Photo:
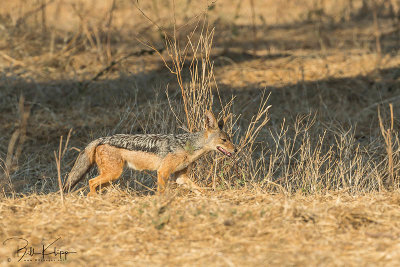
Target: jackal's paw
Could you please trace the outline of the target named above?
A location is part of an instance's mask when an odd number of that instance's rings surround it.
[[[93,197],[97,195],[97,193],[96,192],[92,192],[92,191],[88,193],[87,196],[88,197]]]
[[[184,178],[180,177],[176,179],[176,183],[179,185],[183,185],[186,184],[186,180]]]
[[[183,187],[189,190],[197,195],[201,195],[203,193],[200,187],[193,182],[187,179],[185,179],[180,177],[178,178],[177,178],[176,182],[178,185]]]
[[[199,188],[193,188],[190,190],[198,196],[202,195],[203,193],[203,191]]]

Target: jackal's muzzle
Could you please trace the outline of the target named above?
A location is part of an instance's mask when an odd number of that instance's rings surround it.
[[[222,153],[227,156],[231,157],[232,155],[233,154],[223,148],[219,146],[217,146],[217,149]]]

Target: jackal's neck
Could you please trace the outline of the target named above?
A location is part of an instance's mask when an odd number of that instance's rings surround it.
[[[179,135],[176,137],[180,138],[184,148],[190,152],[198,151],[206,149],[205,148],[205,131],[198,131],[200,132],[188,133]]]

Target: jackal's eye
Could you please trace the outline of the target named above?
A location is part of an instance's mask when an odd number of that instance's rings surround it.
[[[222,141],[225,142],[228,140],[224,138],[223,139],[222,137]]]

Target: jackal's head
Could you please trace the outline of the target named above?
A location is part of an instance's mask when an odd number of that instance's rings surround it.
[[[205,117],[205,147],[210,150],[214,150],[219,151],[225,155],[231,157],[237,150],[231,140],[227,133],[223,132],[224,120],[220,120],[218,124],[212,112],[206,110]]]

